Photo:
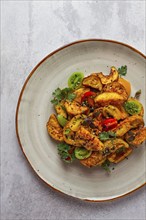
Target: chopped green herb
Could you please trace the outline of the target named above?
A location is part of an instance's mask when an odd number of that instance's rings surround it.
[[[103,132],[99,134],[99,139],[102,141],[108,140],[112,138],[115,138],[116,136],[117,135],[113,132],[109,131],[107,132]]]
[[[140,99],[139,98],[141,94],[141,90],[142,89],[138,90],[135,94],[134,98],[136,99]]]
[[[110,165],[110,161],[108,160],[106,160],[101,166],[103,169],[109,173],[111,172],[109,167]]]
[[[76,96],[76,94],[72,93],[74,91],[70,88],[65,88],[61,90],[62,89],[58,88],[51,94],[55,97],[51,100],[51,103],[55,105],[59,104],[62,100],[64,100],[69,99],[67,100],[72,101]]]
[[[127,66],[126,65],[124,66],[120,66],[122,67],[118,68],[118,72],[120,76],[125,76],[127,73]]]
[[[75,159],[74,150],[71,149],[73,148],[69,145],[65,143],[61,143],[57,145],[58,149],[58,152],[61,157],[62,160],[68,163],[70,163],[74,161]]]
[[[68,100],[70,101],[74,100],[74,99],[76,96],[77,95],[73,93],[69,93],[67,97]]]

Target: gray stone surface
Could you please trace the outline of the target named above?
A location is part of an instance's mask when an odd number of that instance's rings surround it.
[[[106,1],[11,1],[2,1],[1,20],[1,32],[2,36],[1,43],[2,54],[1,73],[1,148],[1,220],[57,220],[82,219],[86,220],[93,219],[133,219],[140,220],[145,218],[145,191],[144,187],[132,194],[118,200],[102,203],[90,203],[77,200],[56,192],[48,187],[37,177],[28,164],[18,144],[15,132],[15,113],[18,97],[22,86],[28,74],[37,63],[50,52],[59,47],[65,44],[79,39],[92,38],[97,38],[112,39],[127,43],[133,46],[145,54],[145,1],[141,0],[117,1],[108,0]]]

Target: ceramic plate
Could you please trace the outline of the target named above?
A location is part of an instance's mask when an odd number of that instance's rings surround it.
[[[27,159],[34,170],[42,180],[55,189],[68,195],[85,200],[92,201],[101,201],[110,200],[127,194],[141,187],[146,182],[145,169],[145,144],[137,150],[136,148],[130,157],[116,165],[114,170],[112,170],[110,175],[100,168],[91,168],[91,169],[84,167],[77,162],[69,165],[62,162],[57,152],[56,144],[49,136],[46,129],[46,123],[50,115],[54,110],[50,101],[52,98],[52,92],[58,87],[62,88],[67,86],[67,80],[72,73],[76,71],[80,71],[87,75],[93,72],[97,72],[101,71],[106,74],[108,74],[111,66],[119,67],[123,65],[128,65],[128,73],[125,78],[131,82],[132,86],[132,95],[134,95],[137,90],[142,89],[140,100],[145,107],[145,56],[135,49],[122,43],[108,40],[99,40],[93,39],[91,40],[84,40],[72,43],[61,48],[55,51],[42,60],[33,70],[28,77],[22,89],[18,102],[16,114],[16,130],[18,139],[21,147]]]

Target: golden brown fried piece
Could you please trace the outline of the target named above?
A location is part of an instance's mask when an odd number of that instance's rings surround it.
[[[104,146],[103,144],[95,135],[91,134],[91,132],[82,126],[81,125],[76,133],[75,137],[75,141],[81,145],[82,146],[83,146],[88,150],[96,151],[100,151],[102,150]]]
[[[116,138],[112,140],[108,140],[104,142],[104,147],[103,152],[105,155],[109,155],[107,154],[113,153],[119,149],[119,148],[123,147],[125,148],[129,148],[129,144],[122,139],[120,138]]]
[[[87,92],[90,91],[90,88],[82,87],[84,88],[80,88],[74,91],[74,92],[76,95],[75,99],[73,100],[80,103],[81,103],[82,96]]]
[[[51,115],[48,121],[46,127],[47,125],[47,129],[50,136],[54,139],[58,141],[63,141],[63,130],[59,124],[57,119],[55,115],[56,114],[51,114]]]
[[[125,102],[128,98],[128,95],[124,86],[118,82],[112,82],[114,83],[110,83],[104,86],[103,91],[104,92],[113,92],[117,93],[123,97],[123,98]]]
[[[95,152],[93,151],[91,155],[86,159],[80,160],[80,163],[85,166],[90,168],[91,167],[95,166],[100,165],[106,160],[106,157],[105,157],[100,153],[96,151]]]
[[[132,145],[136,147],[140,146],[146,139],[146,127],[143,128],[134,130],[130,130],[130,131],[126,133],[125,138],[127,142],[131,145]]]
[[[103,73],[101,72],[96,75],[100,78],[100,79],[103,85],[110,83],[111,83],[118,80],[119,76],[117,69],[115,67],[111,67],[111,71],[109,75],[103,75]]]
[[[118,126],[114,129],[112,130],[115,132],[117,137],[121,137],[130,130],[134,128],[136,128],[144,125],[144,122],[142,117],[137,115],[132,115],[134,116],[131,116],[127,118],[118,124]]]
[[[118,119],[116,120],[125,119],[127,116],[128,118],[128,114],[123,110],[118,108],[118,107],[111,105],[107,105],[109,106],[105,106],[103,109],[103,115],[106,117],[113,116],[111,117]]]
[[[86,112],[86,110],[87,112],[89,108],[86,106],[82,106],[77,102],[73,101],[71,102],[67,100],[66,100],[64,105],[68,114],[75,115],[81,114]]]
[[[83,120],[84,115],[77,115],[75,116],[67,123],[63,129],[63,137],[65,142],[71,145],[76,146],[80,146],[81,144],[77,141],[75,139],[75,135],[79,128]]]
[[[132,148],[128,147],[130,148],[125,148],[125,150],[123,152],[115,153],[110,154],[107,158],[110,162],[114,163],[118,163],[123,160],[132,153]]]
[[[96,96],[94,100],[97,105],[99,106],[103,106],[111,104],[115,105],[119,105],[123,103],[124,103],[125,100],[124,100],[123,96],[115,92],[104,92]]]
[[[67,118],[67,114],[65,110],[64,109],[64,103],[62,100],[61,103],[60,103],[55,106],[55,111],[56,109],[57,114],[61,115],[66,118]]]
[[[86,86],[96,89],[100,91],[102,90],[102,84],[100,78],[96,75],[98,74],[91,74],[91,75],[84,78],[82,82],[83,85]]]

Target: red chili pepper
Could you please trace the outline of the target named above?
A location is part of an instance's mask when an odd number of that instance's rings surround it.
[[[94,101],[91,97],[91,96],[95,96],[97,94],[95,92],[89,91],[85,93],[84,94],[81,99],[81,103],[85,101],[88,101],[86,102],[90,105],[88,106],[94,106]]]
[[[117,127],[118,123],[116,119],[114,118],[109,118],[102,121],[102,126],[104,131],[108,131],[112,129]]]

